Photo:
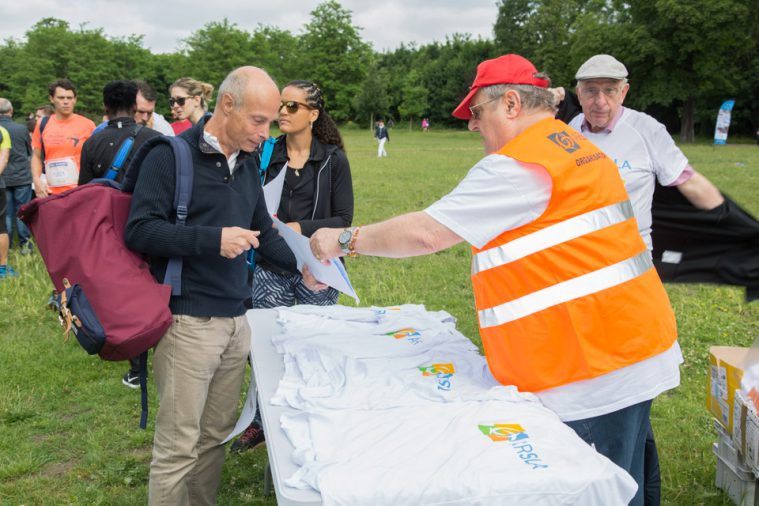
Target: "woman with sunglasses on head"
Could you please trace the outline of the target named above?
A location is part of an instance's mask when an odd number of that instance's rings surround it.
[[[353,191],[350,167],[337,126],[324,108],[324,100],[321,89],[313,82],[298,80],[288,83],[282,91],[278,126],[283,134],[277,139],[263,179],[266,184],[285,170],[286,174],[277,216],[294,230],[308,237],[320,227],[350,227],[353,216]],[[302,283],[302,277],[280,270],[260,255],[256,255],[252,299],[254,308],[268,308],[298,304],[331,305],[337,302],[339,292],[331,287],[318,291],[311,291]],[[232,451],[241,451],[257,447],[265,441],[263,430],[258,417],[232,446]],[[256,168],[260,167],[260,154],[254,157]]]
[[[177,121],[171,124],[174,130],[176,135],[189,128],[200,120],[208,110],[208,104],[211,100],[214,89],[213,85],[187,77],[182,77],[174,82],[169,89],[170,98],[169,103],[172,113]]]

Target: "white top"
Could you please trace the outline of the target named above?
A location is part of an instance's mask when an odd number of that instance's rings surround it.
[[[582,128],[583,135],[605,152],[617,165],[632,203],[640,232],[649,249],[652,249],[651,232],[652,219],[651,208],[656,179],[662,186],[668,186],[677,180],[688,165],[688,160],[676,145],[664,126],[649,115],[623,107],[622,115],[610,131],[595,133],[586,128]],[[570,126],[578,130],[583,126],[584,115],[580,114],[570,122]]]
[[[153,129],[164,135],[169,136],[176,136],[168,121],[160,114],[153,112]]]
[[[550,177],[545,170],[542,177],[538,171],[524,169],[515,159],[502,155],[490,155],[477,163],[453,191],[425,210],[430,216],[476,247],[482,247],[503,232],[533,221],[543,213],[550,199],[551,189]],[[607,414],[655,397],[660,393],[679,385],[679,364],[683,361],[679,346],[676,342],[669,350],[643,361],[598,377],[565,385],[552,389],[536,393],[546,406],[555,411],[566,422]],[[490,202],[480,202],[486,198]]]
[[[496,506],[509,504],[529,506],[592,505],[627,505],[638,487],[629,475],[583,441],[554,415],[536,402],[498,401],[439,403],[378,411],[362,410],[327,410],[282,416],[282,428],[297,450],[292,458],[303,467],[285,482],[291,487],[319,489],[323,505],[371,505],[375,506],[416,505]]]
[[[203,134],[204,140],[221,154],[224,154],[224,152],[217,137],[205,130],[204,129]],[[230,174],[233,173],[240,150],[235,150],[227,159],[228,167]]]
[[[545,170],[537,166],[537,170],[527,170],[514,159],[502,155],[494,154],[485,157],[479,161],[453,191],[427,208],[425,212],[468,242],[479,249],[506,230],[510,230],[534,221],[544,212],[550,199],[552,184],[550,176]],[[482,217],[498,216],[497,220],[482,220]]]

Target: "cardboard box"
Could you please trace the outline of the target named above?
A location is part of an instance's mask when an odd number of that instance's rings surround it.
[[[745,456],[746,450],[746,427],[748,412],[750,408],[746,398],[740,389],[735,391],[733,409],[733,427],[731,436],[734,444],[740,454]]]
[[[733,433],[733,416],[735,391],[740,388],[741,379],[743,375],[743,367],[749,348],[742,347],[714,346],[710,349],[709,361],[710,365],[710,377],[707,401],[707,408],[729,433]]]

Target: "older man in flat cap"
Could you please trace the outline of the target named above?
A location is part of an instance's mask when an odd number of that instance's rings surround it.
[[[623,179],[634,210],[640,232],[650,251],[653,247],[651,237],[652,216],[651,211],[654,191],[657,179],[662,186],[675,186],[694,207],[704,210],[714,209],[724,202],[724,198],[716,187],[702,175],[695,171],[662,124],[649,115],[624,107],[623,102],[630,88],[627,68],[612,55],[600,54],[588,59],[576,72],[577,85],[576,90],[583,113],[570,120],[570,125],[581,132],[615,161]],[[646,453],[646,506],[654,506],[660,503],[660,488],[658,462],[653,432],[650,428]]]
[[[481,336],[491,373],[502,383],[533,392],[585,440],[633,476],[640,487],[631,504],[642,504],[643,457],[652,398],[679,384],[679,352],[674,315],[646,247],[638,232],[632,209],[616,166],[601,150],[563,122],[554,119],[555,109],[548,79],[523,57],[511,54],[481,63],[469,92],[453,113],[481,136],[486,154],[449,194],[422,211],[399,216],[377,224],[345,229],[320,229],[310,238],[313,255],[324,260],[346,255],[405,257],[434,253],[465,241],[472,245],[472,281]]]
[[[641,234],[651,250],[651,207],[656,179],[662,186],[675,186],[696,208],[706,210],[713,209],[723,203],[724,199],[718,189],[702,175],[695,171],[662,124],[649,115],[624,107],[623,102],[630,88],[627,68],[611,55],[599,54],[588,59],[576,72],[577,85],[576,90],[583,112],[571,121],[570,125],[584,134],[587,138],[615,160],[632,202]]]

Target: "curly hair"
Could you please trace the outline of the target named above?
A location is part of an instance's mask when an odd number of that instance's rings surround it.
[[[319,115],[317,119],[313,124],[312,129],[313,134],[322,144],[330,144],[338,146],[343,151],[345,151],[343,140],[335,122],[325,109],[325,103],[322,91],[316,83],[304,80],[295,80],[289,82],[285,87],[295,87],[303,90],[306,94],[306,103],[311,107],[319,111]]]

